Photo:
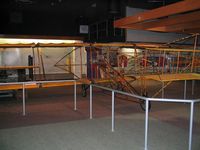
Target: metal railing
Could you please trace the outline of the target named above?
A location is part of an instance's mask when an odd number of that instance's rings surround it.
[[[73,82],[74,84],[74,110],[77,110],[77,93],[76,95],[77,90],[77,86],[76,82],[78,81],[75,80],[57,80],[53,81],[38,81],[22,82],[16,82],[4,83],[0,83],[0,86],[11,85],[22,85],[22,87],[17,89],[22,89],[22,113],[24,117],[26,114],[26,99],[25,95],[26,85],[38,85],[39,88],[40,86],[40,84],[49,83],[58,83],[69,82]]]
[[[115,126],[115,93],[116,93],[128,96],[139,99],[139,100],[144,101],[145,101],[146,106],[145,113],[145,133],[144,146],[144,150],[148,150],[148,137],[149,113],[149,108],[148,110],[149,103],[150,101],[159,102],[168,102],[185,103],[189,103],[190,105],[190,114],[189,131],[189,137],[188,146],[188,150],[192,150],[192,136],[193,124],[194,108],[194,104],[200,102],[200,99],[194,99],[196,100],[190,99],[175,99],[157,98],[149,98],[132,94],[126,92],[120,91],[105,87],[97,85],[91,84],[90,87],[90,119],[94,118],[93,117],[93,108],[92,103],[93,105],[93,101],[92,94],[93,96],[92,88],[94,87],[98,88],[112,92],[112,112],[111,127],[111,131],[114,132]]]
[[[148,150],[148,139],[149,111],[148,107],[150,101],[159,102],[171,102],[182,103],[186,103],[190,104],[190,114],[189,129],[189,133],[188,150],[192,150],[192,137],[193,133],[192,132],[193,128],[193,124],[194,108],[195,103],[199,103],[200,101],[200,99],[194,99],[196,100],[190,99],[185,99],[185,96],[187,95],[184,94],[184,99],[176,99],[156,98],[149,98],[121,91],[116,90],[98,85],[90,84],[90,93],[89,112],[89,116],[91,120],[93,117],[93,89],[92,91],[93,87],[94,87],[109,91],[112,93],[112,108],[111,131],[114,132],[115,126],[115,93],[116,93],[136,98],[142,101],[145,101],[146,106],[145,113],[145,133],[144,146],[144,150]],[[22,112],[23,116],[27,115],[26,114],[26,101],[25,95],[26,85],[29,85],[34,84],[39,85],[45,83],[54,83],[73,82],[74,84],[74,110],[77,110],[77,85],[76,80],[58,80],[56,81],[40,81],[22,82],[2,83],[0,83],[0,86],[7,85],[22,85],[21,89],[23,90],[23,96],[22,101],[23,99]],[[185,94],[186,90],[184,90],[184,92]],[[186,89],[185,86],[184,89]]]

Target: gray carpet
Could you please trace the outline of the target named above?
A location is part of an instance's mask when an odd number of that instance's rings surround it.
[[[111,121],[110,117],[107,117],[89,120],[84,120],[72,121],[61,123],[56,123],[43,125],[39,125],[6,129],[0,129],[0,150],[144,150],[144,115],[138,113],[130,115],[120,115],[116,117],[116,129],[114,133],[111,132]],[[149,147],[149,150],[187,150],[188,134],[188,130],[183,129],[173,125],[158,120],[150,117]],[[200,135],[194,133],[193,138],[193,150],[200,150]]]

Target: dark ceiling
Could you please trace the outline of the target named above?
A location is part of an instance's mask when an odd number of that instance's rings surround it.
[[[125,13],[125,7],[128,6],[138,8],[151,9],[172,3],[180,1],[181,0],[0,0],[1,19],[1,23],[0,34],[9,34],[32,35],[55,35],[76,36],[80,36],[79,31],[79,24],[91,24],[99,21],[117,16],[123,17]]]

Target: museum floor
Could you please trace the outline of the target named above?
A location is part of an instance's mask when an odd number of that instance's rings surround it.
[[[94,89],[93,100],[94,119],[89,120],[89,97],[82,97],[80,87],[78,87],[77,98],[77,111],[73,111],[73,87],[61,87],[57,88],[40,89],[28,90],[28,98],[26,102],[26,116],[22,116],[22,101],[9,98],[0,98],[0,150],[64,150],[144,150],[144,112],[140,107],[138,103],[134,103],[130,101],[126,101],[119,98],[116,99],[116,127],[115,132],[111,132],[111,97],[110,93],[98,89]],[[180,104],[174,103],[154,102],[150,111],[149,134],[149,150],[187,150],[188,146],[188,134],[190,105],[184,103]],[[193,142],[193,150],[199,150],[200,146],[200,104],[195,106],[194,119]],[[165,94],[166,97],[170,97],[183,98],[183,82],[175,82],[166,89]],[[195,97],[200,97],[200,83],[196,81],[195,88]],[[188,83],[188,98],[191,98],[191,82]],[[149,88],[156,87],[153,83],[149,83]]]

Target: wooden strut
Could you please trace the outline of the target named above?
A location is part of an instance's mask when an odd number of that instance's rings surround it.
[[[56,62],[54,66],[59,66],[58,63],[62,61],[62,60],[73,52],[77,50],[79,47],[75,47],[77,48],[73,49],[69,52]]]
[[[39,69],[39,80],[41,80],[41,61],[40,57],[39,48],[37,46],[37,57]]]
[[[191,70],[189,71],[193,72],[194,66],[195,54],[197,46],[198,36],[197,34],[196,34],[194,42],[194,49],[192,55],[192,61]]]
[[[46,81],[46,75],[45,71],[43,58],[40,50],[40,56],[42,68],[44,81],[45,79]]]
[[[72,60],[71,60],[73,56],[71,58],[71,55],[68,55],[69,57],[68,61],[69,59],[69,66],[68,67],[70,72],[72,72],[72,63],[71,65]],[[73,69],[75,68],[74,66]],[[67,50],[67,49],[66,48],[66,50]],[[72,52],[72,54],[73,54],[73,53]],[[67,60],[67,59],[66,58],[66,60]]]
[[[169,85],[173,82],[172,81],[168,81],[170,82],[166,82],[168,83],[166,84],[153,95],[152,98],[154,98],[164,89]]]
[[[38,58],[39,73],[39,80],[45,80],[46,80],[46,76],[45,71],[43,59],[41,50],[38,48],[37,49],[37,58],[38,56],[37,60]],[[42,75],[43,72],[43,79],[42,78],[41,74]]]
[[[136,46],[134,49],[134,57],[135,67],[135,71],[137,67],[136,63],[137,65],[138,63],[138,56]]]
[[[81,65],[80,67],[81,71],[81,79],[83,74],[82,63],[82,46],[80,49],[80,59],[81,63],[80,61]]]
[[[57,65],[57,66],[81,66],[81,64],[66,64],[62,64],[64,65]],[[88,64],[82,64],[83,65],[87,66],[86,65]],[[70,67],[69,68],[70,72],[71,71]]]
[[[199,35],[199,33],[195,34],[194,34],[184,37],[174,40],[174,41],[163,44],[164,45],[168,45],[175,44],[175,43],[188,40]]]
[[[147,60],[148,62],[147,57],[147,52],[149,51],[145,51],[145,60],[146,58],[145,62],[145,66],[144,70],[145,70],[144,74],[147,73]],[[144,79],[143,83],[144,81],[144,92],[143,90],[142,95],[147,93],[147,87],[146,83],[147,85],[145,78]]]
[[[97,64],[96,68],[97,66],[96,71],[96,77],[98,80],[99,76],[99,66]],[[98,60],[99,57],[99,51],[96,51],[96,56]]]
[[[179,70],[179,66],[180,56],[180,52],[178,52],[177,62],[176,65],[177,63],[176,70],[176,74],[177,74]]]
[[[165,64],[166,57],[165,59],[166,55],[166,52],[164,50],[163,56],[163,60],[162,64],[163,62],[162,67],[162,74],[164,74]]]
[[[110,58],[109,60],[110,56],[110,52],[109,54],[111,48],[108,48],[106,55],[108,63],[110,64]],[[108,68],[108,72],[111,72],[111,70],[112,69]]]
[[[91,75],[90,73],[91,77],[91,81],[93,78],[93,69],[92,71],[93,65],[93,60],[92,56],[93,58],[92,51],[92,47],[90,47],[89,51],[90,49],[90,71]]]
[[[161,72],[160,69],[161,57],[162,52],[160,50],[159,58],[158,62],[159,72]]]
[[[33,62],[34,67],[36,65],[35,58],[35,51],[34,47],[30,47],[32,48]],[[35,80],[36,69],[34,68],[33,67],[33,72],[34,76],[33,74],[33,80]]]
[[[39,68],[39,66],[0,66],[0,70],[10,70],[23,69],[28,69]]]
[[[175,61],[173,57],[172,60],[172,66],[173,64],[172,69],[172,75],[174,73],[175,69]]]

